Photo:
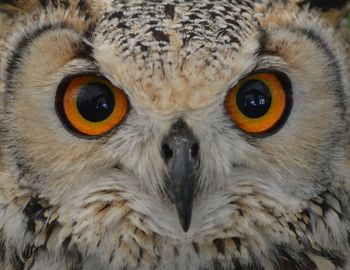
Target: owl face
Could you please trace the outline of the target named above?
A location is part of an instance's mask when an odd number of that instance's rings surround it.
[[[324,240],[334,241],[334,246],[344,246],[340,240],[347,230],[336,222],[339,218],[335,209],[330,216],[317,214],[309,200],[332,197],[334,204],[342,205],[341,199],[333,194],[341,182],[346,158],[348,89],[347,76],[342,58],[342,46],[336,42],[334,30],[313,10],[288,4],[243,1],[177,2],[109,1],[82,5],[74,1],[66,6],[63,2],[39,8],[29,15],[32,22],[17,34],[13,42],[14,48],[8,58],[3,123],[6,161],[16,184],[33,198],[52,215],[46,222],[59,224],[56,239],[70,250],[75,248],[93,258],[98,257],[102,265],[134,265],[127,258],[141,251],[148,255],[144,265],[154,265],[157,256],[168,257],[181,246],[189,259],[182,261],[183,265],[199,266],[210,261],[214,265],[218,253],[227,258],[220,262],[224,267],[237,263],[247,265],[258,256],[266,258],[276,251],[275,246],[289,246],[297,253],[308,247],[308,240],[323,249]],[[320,227],[306,228],[313,218],[316,225],[320,218],[331,233],[325,235]],[[206,250],[200,256],[198,250]]]

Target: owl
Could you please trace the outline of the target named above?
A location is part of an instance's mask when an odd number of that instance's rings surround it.
[[[0,270],[126,270],[133,269],[176,270],[350,270],[350,149],[349,145],[350,103],[349,66],[350,36],[345,23],[346,1],[254,0],[25,0],[0,0],[0,129],[1,137],[0,176]]]

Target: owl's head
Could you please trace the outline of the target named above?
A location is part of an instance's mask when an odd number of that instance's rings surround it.
[[[32,1],[26,4],[4,7],[12,20],[18,20],[16,34],[10,38],[11,50],[3,64],[6,69],[3,118],[4,162],[18,187],[28,192],[39,201],[45,200],[56,213],[57,221],[63,228],[70,227],[70,241],[82,244],[119,242],[119,235],[127,235],[137,242],[141,240],[132,233],[132,227],[163,241],[196,241],[204,245],[218,238],[223,239],[235,237],[248,241],[292,242],[292,233],[284,233],[285,228],[297,227],[305,210],[310,208],[310,200],[331,196],[340,206],[342,199],[333,195],[344,183],[348,164],[349,76],[344,46],[335,30],[342,22],[338,18],[339,12],[325,5],[323,14],[317,5],[318,1],[283,1],[150,1]],[[344,232],[336,227],[328,238],[335,240]],[[58,239],[67,239],[68,233],[61,232]],[[266,235],[265,241],[255,236],[262,232]]]

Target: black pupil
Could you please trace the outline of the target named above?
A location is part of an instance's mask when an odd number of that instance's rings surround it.
[[[237,98],[236,102],[241,112],[246,116],[250,118],[258,118],[264,116],[268,111],[271,105],[271,94],[269,88],[262,82],[258,80],[253,80],[244,83],[240,88],[237,94]]]
[[[114,109],[115,103],[114,96],[110,88],[102,83],[94,82],[83,86],[80,90],[78,94],[77,101],[77,106],[80,113],[86,120],[93,122],[99,122],[104,120],[108,118],[112,113]]]

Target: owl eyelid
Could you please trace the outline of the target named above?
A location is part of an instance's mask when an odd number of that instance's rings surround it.
[[[128,96],[128,91],[120,85],[118,84],[113,83],[113,82],[101,73],[97,71],[89,71],[85,72],[74,72],[70,74],[65,76],[60,82],[58,87],[65,81],[67,81],[67,83],[71,80],[77,77],[81,77],[88,76],[95,77],[98,79],[106,80],[106,81],[110,82],[111,85],[120,89]]]
[[[257,68],[259,69],[255,69],[245,74],[238,79],[238,82],[233,85],[230,85],[229,89],[228,87],[228,91],[234,87],[238,85],[239,82],[248,78],[255,75],[263,73],[267,73],[275,75],[280,80],[283,87],[286,91],[291,91],[292,89],[292,85],[288,75],[284,72],[278,69],[274,68]]]
[[[90,71],[86,72],[78,72],[72,73],[63,77],[63,78],[59,84],[60,85],[66,81],[67,81],[67,83],[73,79],[77,77],[86,77],[84,76],[94,77],[102,79],[109,81],[105,76],[98,72]]]

